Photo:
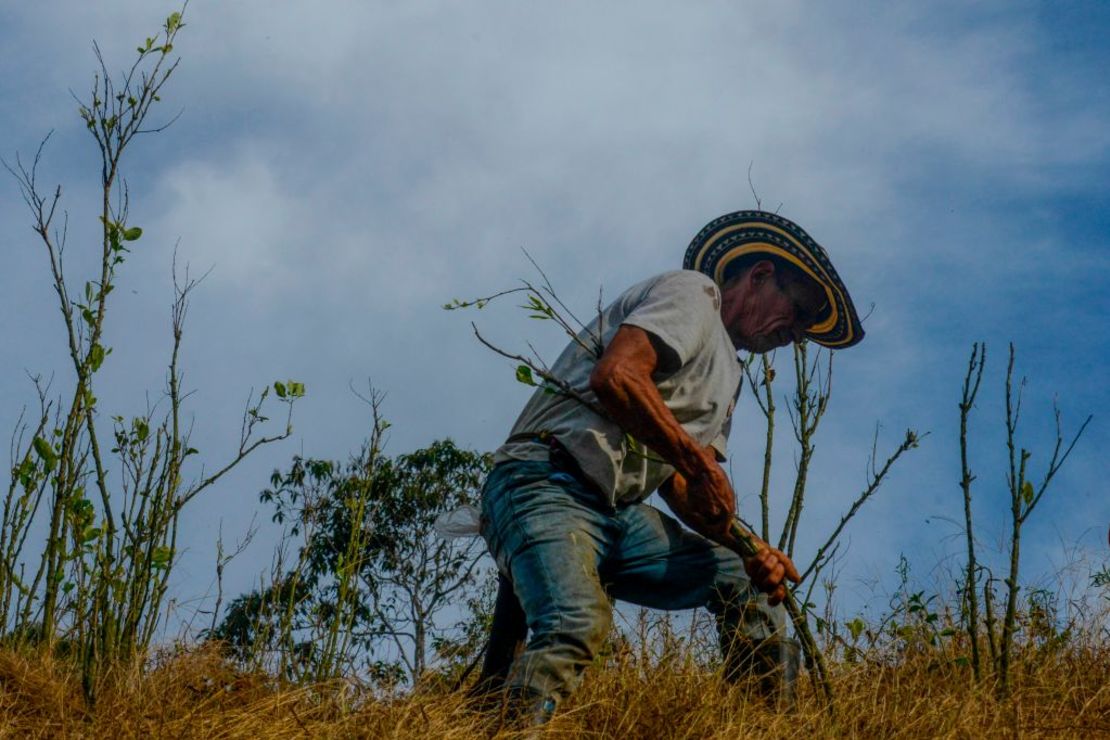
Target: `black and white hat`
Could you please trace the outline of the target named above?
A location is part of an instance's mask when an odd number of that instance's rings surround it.
[[[864,333],[851,298],[823,248],[795,223],[775,214],[754,209],[726,214],[708,223],[694,238],[685,253],[683,268],[703,272],[722,286],[729,264],[747,255],[758,254],[774,255],[791,263],[823,287],[827,295],[828,305],[815,324],[806,331],[806,337],[819,344],[832,348],[846,348],[862,340]]]

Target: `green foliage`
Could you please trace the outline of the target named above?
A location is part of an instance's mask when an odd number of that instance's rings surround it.
[[[528,365],[522,364],[516,368],[515,376],[518,382],[531,386],[536,386],[537,384],[533,376],[531,368]]]
[[[37,173],[45,139],[28,168],[17,156],[15,167],[3,163],[18,183],[49,266],[52,292],[58,299],[72,371],[71,385],[57,402],[48,399],[48,388],[35,378],[39,399],[39,417],[16,430],[11,478],[0,515],[0,616],[5,634],[65,646],[64,655],[76,662],[88,699],[92,699],[102,676],[144,655],[163,619],[165,595],[175,553],[179,515],[184,506],[259,446],[288,436],[291,416],[284,435],[261,437],[254,430],[265,418],[261,410],[265,392],[244,419],[239,449],[212,474],[187,482],[183,461],[197,451],[188,445],[188,425],[183,429],[178,358],[187,298],[196,281],[175,281],[171,315],[172,349],[168,365],[168,388],[161,418],[150,411],[127,422],[121,415],[101,415],[94,387],[111,349],[103,345],[109,298],[130,247],[143,236],[142,228],[128,224],[128,196],[119,192],[125,153],[137,134],[157,130],[148,119],[177,63],[167,57],[183,24],[179,12],[167,17],[161,34],[148,38],[131,66],[115,77],[101,56],[89,96],[78,111],[100,154],[98,205],[101,243],[92,256],[100,258],[83,284],[83,292],[71,291],[61,266],[67,230],[53,222],[60,209],[61,187],[43,191]],[[102,419],[111,420],[113,446],[107,443]],[[288,405],[304,394],[303,385],[295,384]]]
[[[299,398],[305,396],[305,388],[303,383],[291,380],[284,382],[276,381],[273,385],[276,394],[280,399]]]
[[[33,447],[37,455],[42,459],[45,473],[48,474],[53,470],[57,463],[57,454],[54,448],[48,441],[41,437],[36,436],[33,441]]]
[[[545,300],[536,293],[530,293],[527,297],[527,302],[520,306],[528,312],[530,318],[541,320],[552,320],[556,318],[556,313],[554,308]]]
[[[446,606],[461,599],[470,590],[482,551],[480,540],[447,541],[433,530],[437,515],[477,500],[480,482],[491,465],[489,456],[461,449],[447,439],[408,454],[386,459],[380,452],[380,434],[389,425],[376,417],[372,438],[346,463],[296,456],[289,470],[273,472],[271,486],[260,494],[260,501],[273,507],[272,520],[287,527],[288,536],[300,539],[295,566],[278,570],[267,587],[236,597],[211,637],[225,642],[235,656],[246,663],[267,666],[292,679],[324,678],[352,671],[375,681],[394,683],[402,675],[413,683],[421,677],[433,655],[448,653],[458,626],[443,624],[439,616]],[[338,623],[345,639],[327,640]],[[473,648],[473,634],[464,643]]]
[[[88,358],[89,369],[93,372],[97,372],[100,368],[107,354],[110,350],[106,352],[103,346],[97,343],[91,346]]]

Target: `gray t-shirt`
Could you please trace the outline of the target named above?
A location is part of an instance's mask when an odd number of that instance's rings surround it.
[[[664,348],[653,380],[666,405],[686,431],[703,446],[712,445],[724,460],[732,413],[741,385],[742,372],[735,349],[720,318],[720,292],[712,279],[696,271],[680,270],[659,275],[630,287],[578,336],[586,346],[593,346],[598,330],[605,347],[622,324],[643,328]],[[554,436],[572,455],[584,473],[607,495],[610,504],[636,502],[648,496],[673,474],[675,468],[659,460],[657,454],[642,448],[631,450],[620,427],[573,398],[539,389],[529,400],[515,424],[507,442],[495,452],[494,461],[547,459],[548,447],[528,437],[544,431]],[[589,387],[589,377],[597,362],[595,355],[574,341],[570,343],[551,368],[551,373],[569,384],[582,396],[597,404],[597,400]]]

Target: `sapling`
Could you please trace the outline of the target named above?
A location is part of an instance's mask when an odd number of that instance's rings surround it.
[[[60,186],[45,190],[39,180],[39,167],[48,136],[28,165],[19,157],[4,166],[12,174],[31,213],[33,229],[47,258],[51,285],[57,297],[73,384],[62,400],[48,401],[49,385],[36,379],[40,412],[35,423],[21,426],[13,438],[12,477],[5,500],[0,539],[0,600],[7,634],[64,647],[80,664],[86,696],[92,699],[100,679],[114,666],[144,655],[161,622],[168,579],[176,557],[179,519],[182,509],[259,447],[290,436],[293,401],[305,392],[299,382],[274,386],[288,410],[282,429],[267,436],[258,433],[268,419],[264,408],[270,389],[248,396],[239,445],[228,461],[190,480],[186,468],[198,451],[190,445],[191,424],[182,419],[183,392],[179,358],[189,299],[199,280],[175,271],[170,323],[172,338],[164,399],[132,419],[113,414],[108,432],[95,388],[113,349],[105,343],[110,295],[115,291],[119,271],[145,234],[130,218],[130,194],[122,174],[125,154],[138,136],[163,130],[173,121],[149,122],[179,61],[172,53],[183,24],[183,10],[168,15],[159,32],[141,42],[131,66],[114,78],[98,46],[94,46],[98,66],[88,98],[79,101],[79,113],[100,154],[97,265],[77,292],[63,262],[69,233]],[[28,535],[37,526],[44,532],[41,542]]]
[[[1035,484],[1027,468],[1033,453],[1016,442],[1026,379],[1014,381],[1015,348],[1010,343],[1005,380],[1005,425],[1008,468],[1006,478],[1010,518],[1008,574],[1001,582],[1005,585],[1005,608],[999,615],[995,601],[995,584],[1000,581],[984,566],[980,566],[976,558],[971,503],[971,483],[975,478],[970,472],[967,450],[967,421],[977,393],[986,355],[985,345],[974,344],[964,380],[964,390],[960,407],[961,487],[963,492],[968,559],[966,564],[964,592],[968,605],[968,627],[975,677],[981,677],[981,658],[978,651],[978,611],[976,581],[980,569],[987,573],[983,586],[984,625],[988,649],[999,694],[1008,697],[1012,689],[1011,669],[1017,618],[1022,530],[1093,417],[1088,415],[1066,446],[1062,430],[1060,408],[1054,404],[1055,438],[1051,455],[1039,484]]]

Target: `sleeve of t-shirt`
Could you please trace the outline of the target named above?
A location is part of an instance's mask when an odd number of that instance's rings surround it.
[[[710,278],[698,272],[684,270],[665,274],[652,284],[642,299],[623,319],[622,324],[639,327],[650,334],[670,351],[678,362],[675,368],[683,366],[706,345],[720,319],[720,294],[718,288]]]
[[[720,432],[709,444],[715,451],[718,462],[724,462],[727,458],[727,451],[728,443],[731,427],[732,418],[731,415],[725,421]]]

